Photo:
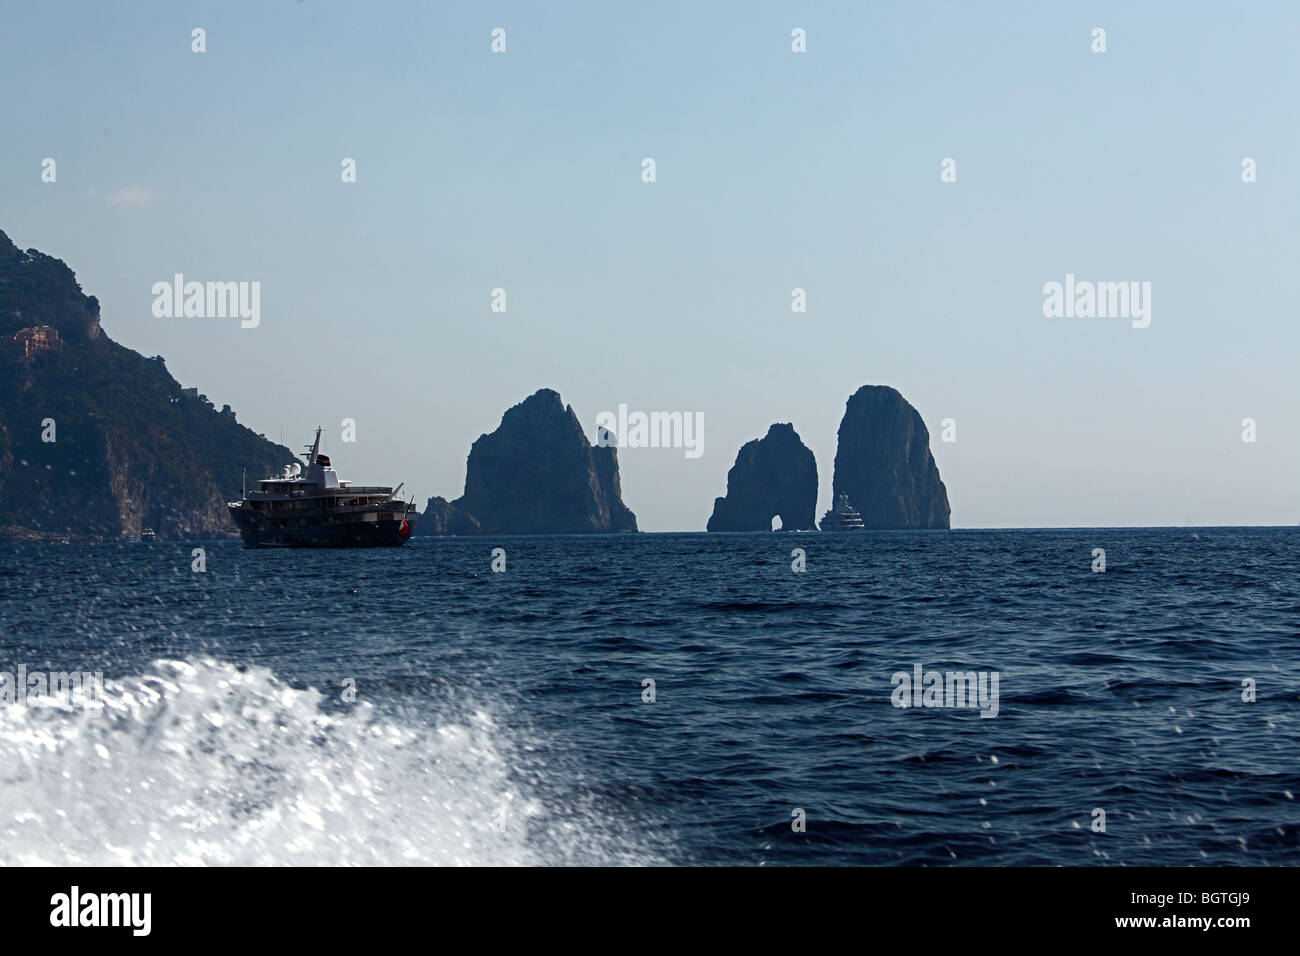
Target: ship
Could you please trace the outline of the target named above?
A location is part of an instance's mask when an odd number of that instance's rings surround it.
[[[820,530],[824,532],[865,530],[865,525],[859,512],[852,507],[846,494],[839,494],[835,508],[827,511],[820,521]]]
[[[280,474],[259,480],[257,489],[249,492],[245,486],[241,500],[226,503],[247,548],[274,547],[362,547],[401,546],[409,539],[418,516],[412,503],[398,497],[402,484],[395,488],[378,486],[357,486],[339,478],[328,456],[319,453],[321,430],[318,426],[313,443],[304,455],[306,467],[296,461],[284,466]]]

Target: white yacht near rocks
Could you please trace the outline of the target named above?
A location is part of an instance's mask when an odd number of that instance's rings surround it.
[[[820,530],[824,532],[865,530],[865,525],[860,513],[851,506],[847,494],[840,494],[834,508],[824,514],[819,524]]]

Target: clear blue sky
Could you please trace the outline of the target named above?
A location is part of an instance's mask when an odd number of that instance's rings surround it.
[[[1300,406],[1296,223],[1300,217],[1300,3],[1192,3],[146,3],[6,4],[0,41],[7,91],[0,108],[0,225],[16,243],[64,258],[102,303],[104,329],[129,348],[166,357],[171,372],[270,437],[300,447],[318,422],[343,476],[456,498],[471,441],[498,424],[502,411],[543,385],[560,390],[594,438],[596,413],[618,407],[704,413],[705,455],[634,448],[620,452],[624,497],[645,530],[702,530],[740,444],[788,420],[818,456],[821,508],[828,506],[836,430],[847,396],[863,383],[895,385],[925,416],[958,527],[1300,522]],[[243,330],[236,320],[154,318],[151,287],[179,271],[189,279],[262,282],[261,327]],[[1152,322],[1044,318],[1042,286],[1070,272],[1083,279],[1152,282]],[[357,419],[358,444],[338,442],[341,418]],[[791,288],[807,289],[808,313],[790,312]],[[357,159],[358,183],[340,182],[342,158]],[[641,158],[656,158],[658,182],[641,183]],[[957,443],[938,442],[943,418],[957,420]],[[492,28],[507,30],[507,53],[489,52]],[[42,158],[57,159],[57,183],[40,182]],[[792,28],[806,29],[808,53],[790,52]],[[943,158],[956,158],[958,182],[940,183]],[[207,53],[190,52],[192,28],[207,30]],[[507,289],[507,313],[489,311],[494,287]],[[1242,158],[1257,160],[1258,182],[1241,182]],[[1242,418],[1258,421],[1255,444],[1240,441]],[[1107,53],[1091,52],[1093,27],[1106,28]]]

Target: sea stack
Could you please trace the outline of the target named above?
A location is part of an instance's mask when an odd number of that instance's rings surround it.
[[[750,441],[742,446],[728,475],[726,496],[715,499],[713,512],[707,524],[707,531],[768,531],[774,516],[780,516],[782,530],[810,530],[815,528],[814,522],[818,485],[815,456],[801,441],[792,424],[772,424],[765,437]]]
[[[863,386],[849,398],[839,429],[833,480],[833,501],[845,494],[867,529],[949,529],[950,509],[946,491],[929,447],[929,433],[920,415],[895,388],[884,386]]]
[[[505,412],[499,428],[475,441],[469,453],[463,496],[451,502],[437,496],[429,500],[417,534],[547,534],[636,532],[636,516],[622,503],[616,447],[592,447],[572,407],[564,404],[556,391],[543,388]]]

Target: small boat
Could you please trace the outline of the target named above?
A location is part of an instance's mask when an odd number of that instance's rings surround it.
[[[151,542],[155,541],[157,536],[155,531],[151,528],[145,528],[141,531],[140,538],[142,542]]]
[[[835,508],[827,512],[822,518],[819,527],[822,532],[865,530],[865,525],[860,513],[851,506],[847,494],[839,494]]]
[[[246,547],[355,547],[400,546],[407,542],[418,517],[413,504],[397,497],[401,484],[396,489],[384,486],[356,486],[339,478],[328,457],[319,451],[321,428],[317,427],[314,444],[305,452],[306,470],[296,461],[283,467],[281,474],[261,479],[255,492],[244,491],[241,500],[226,503]]]

